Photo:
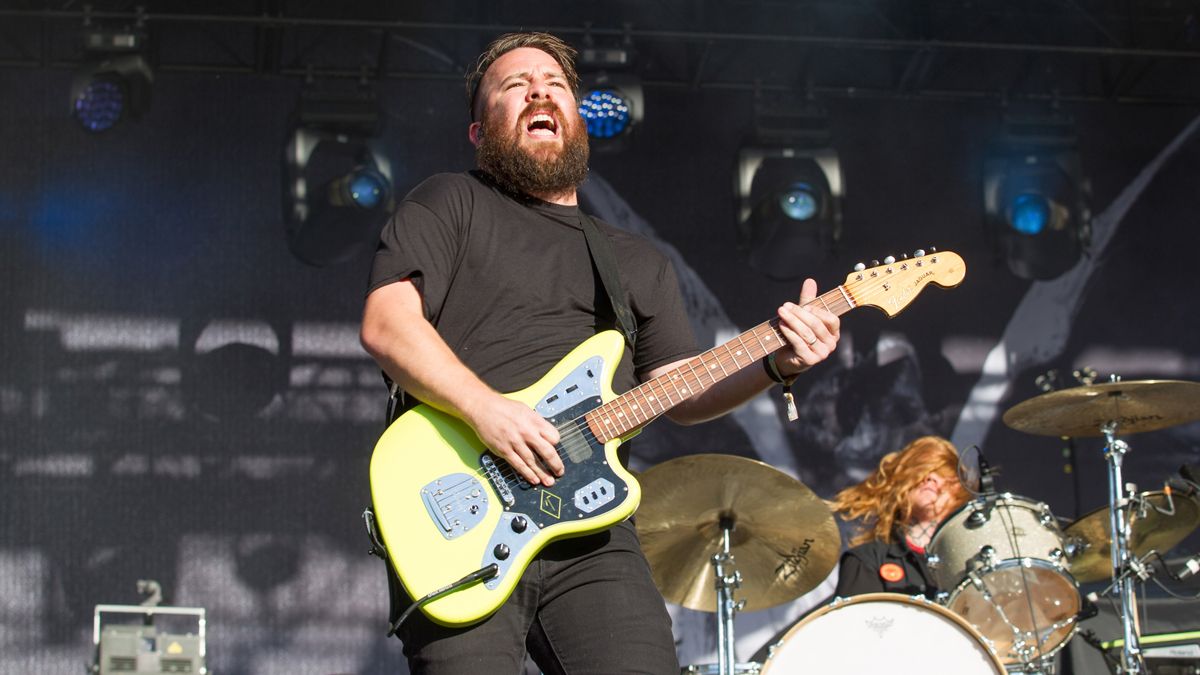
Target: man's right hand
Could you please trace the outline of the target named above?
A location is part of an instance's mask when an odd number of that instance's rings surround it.
[[[557,429],[528,406],[493,392],[484,396],[464,412],[468,423],[487,447],[506,461],[530,484],[550,486],[554,484],[555,477],[563,474],[564,466],[556,445],[560,441]]]

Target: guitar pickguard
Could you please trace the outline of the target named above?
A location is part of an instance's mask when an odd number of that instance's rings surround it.
[[[602,404],[599,376],[603,367],[603,358],[595,357],[580,364],[547,393],[534,409],[560,430],[559,452],[566,470],[551,487],[533,486],[522,479],[497,456],[487,453],[481,457],[481,464],[488,459],[503,470],[484,474],[491,479],[497,475],[516,476],[504,485],[492,485],[497,493],[512,492],[513,503],[508,505],[485,550],[480,567],[496,563],[500,573],[485,583],[490,589],[499,586],[513,559],[541,531],[561,524],[598,516],[621,505],[629,495],[629,486],[609,467],[603,444],[591,434],[584,417],[586,413]]]

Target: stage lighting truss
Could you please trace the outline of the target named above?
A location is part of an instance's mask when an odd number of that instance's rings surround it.
[[[776,281],[800,278],[806,268],[832,252],[841,233],[841,205],[844,189],[839,157],[833,148],[748,146],[739,150],[735,172],[735,194],[738,205],[737,223],[740,241],[748,256],[749,265]]]
[[[146,40],[140,25],[138,29],[114,29],[85,28],[83,39],[86,62],[75,71],[70,90],[70,113],[86,131],[97,133],[106,131],[125,119],[139,120],[150,108],[151,92],[154,76],[146,52]]]
[[[1031,280],[1048,280],[1058,277],[1076,264],[1087,247],[1090,232],[1089,193],[1088,181],[1083,177],[1079,156],[1068,122],[1059,117],[1037,123],[1028,119],[1008,120],[1007,134],[988,155],[983,168],[983,198],[987,235],[995,250],[1015,276]]]
[[[285,148],[284,165],[284,212],[289,246],[293,254],[302,261],[313,266],[324,266],[347,261],[376,240],[380,229],[395,207],[392,167],[386,156],[372,139],[379,131],[378,107],[373,96],[308,96],[297,112],[296,123]]]

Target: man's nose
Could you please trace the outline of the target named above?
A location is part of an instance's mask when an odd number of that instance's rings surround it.
[[[546,81],[539,78],[534,78],[531,82],[527,90],[527,98],[531,100],[538,100],[548,98],[549,94],[549,89]]]

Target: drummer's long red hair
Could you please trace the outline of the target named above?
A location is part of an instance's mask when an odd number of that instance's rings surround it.
[[[852,547],[874,539],[890,543],[896,538],[898,526],[907,523],[913,509],[908,499],[909,493],[930,474],[937,473],[948,479],[947,487],[951,492],[951,512],[969,499],[969,495],[957,478],[958,452],[948,440],[935,436],[925,436],[912,441],[900,450],[883,456],[876,470],[864,482],[838,492],[832,503],[833,510],[848,519],[861,521],[861,530],[849,540]]]

